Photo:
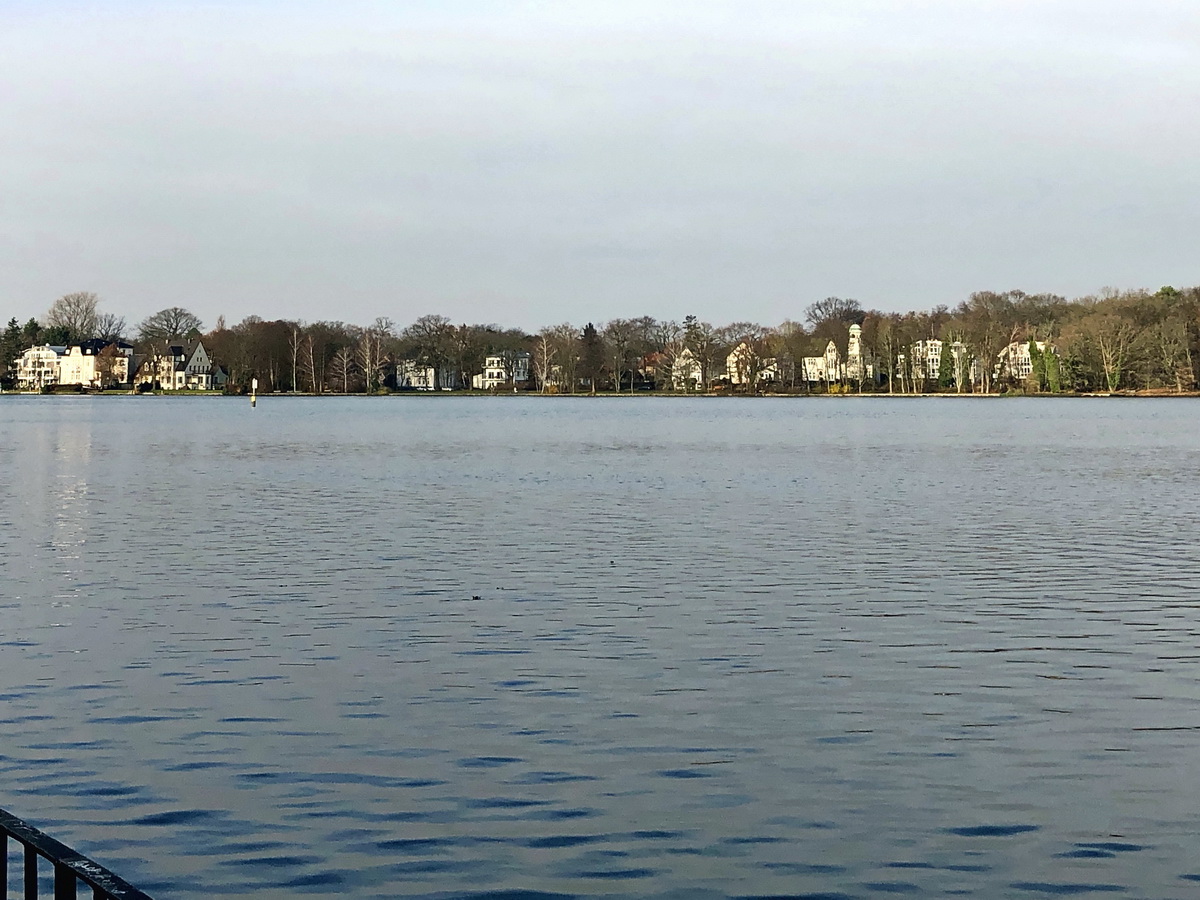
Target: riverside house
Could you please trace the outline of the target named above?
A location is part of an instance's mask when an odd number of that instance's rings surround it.
[[[136,385],[149,384],[155,389],[166,390],[211,390],[219,386],[220,370],[214,367],[210,356],[200,340],[182,342],[176,341],[159,341],[148,344],[142,354],[135,379]]]
[[[522,385],[529,381],[532,355],[523,351],[504,351],[489,355],[485,359],[483,372],[472,377],[472,388],[490,390],[504,387]]]
[[[110,342],[94,339],[70,347],[59,359],[59,385],[78,385],[94,389],[101,389],[115,385],[128,383],[134,346],[123,341]]]
[[[76,345],[66,346],[40,345],[28,349],[18,358],[16,383],[19,390],[39,391],[47,387],[59,385],[73,385],[90,389],[101,389],[128,382],[133,346],[123,341],[111,342],[93,339]]]
[[[396,363],[396,387],[401,390],[433,391],[438,390],[452,390],[459,386],[457,373],[445,368],[439,377],[436,369],[416,360],[402,359]]]
[[[58,384],[60,375],[59,360],[67,351],[66,346],[39,345],[25,350],[18,359],[16,383],[18,390],[37,391],[45,387]]]
[[[742,341],[726,357],[726,377],[729,383],[736,386],[750,384],[757,386],[770,383],[788,383],[791,379],[791,364],[789,360],[772,357],[761,357],[749,343]]]
[[[692,391],[703,390],[707,387],[703,382],[703,370],[700,362],[690,348],[685,347],[674,358],[671,369],[671,377],[674,390],[679,391]]]
[[[1029,377],[1033,371],[1033,362],[1030,350],[1030,341],[1014,341],[1000,351],[994,371],[994,376],[998,379],[1006,377],[1018,382],[1023,381]],[[1039,352],[1047,352],[1047,343],[1042,341],[1033,341],[1034,345]],[[1050,352],[1055,352],[1054,348],[1050,346]]]

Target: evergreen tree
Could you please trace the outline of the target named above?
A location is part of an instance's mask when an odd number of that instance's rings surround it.
[[[1053,393],[1057,393],[1061,392],[1062,386],[1062,368],[1057,354],[1049,349],[1044,353],[1044,361],[1046,381],[1048,390]]]
[[[6,352],[13,352],[18,354],[26,348],[23,341],[22,330],[18,321],[15,317],[10,319],[3,334],[0,344]]]
[[[36,319],[32,318],[22,327],[22,337],[23,349],[39,345],[42,343],[42,333],[43,329]]]
[[[11,387],[14,378],[17,365],[17,361],[24,349],[21,328],[17,320],[12,317],[0,339],[0,378],[3,382],[5,387]]]
[[[77,339],[73,338],[71,330],[67,326],[57,325],[55,326],[50,326],[42,330],[40,337],[40,342],[53,346],[67,346]]]
[[[1030,339],[1028,347],[1032,366],[1029,378],[1029,387],[1036,392],[1044,390],[1047,383],[1047,358],[1050,354],[1046,351],[1039,349],[1035,340]]]
[[[939,388],[945,390],[955,386],[955,372],[954,359],[950,340],[942,340],[938,370],[938,382]]]
[[[1095,389],[1095,385],[1090,381],[1085,362],[1078,356],[1069,352],[1065,357],[1057,361],[1060,383],[1070,391],[1083,391]]]
[[[582,350],[579,366],[581,377],[590,381],[591,391],[594,395],[603,370],[605,352],[603,342],[593,324],[589,322],[582,332],[581,337]]]

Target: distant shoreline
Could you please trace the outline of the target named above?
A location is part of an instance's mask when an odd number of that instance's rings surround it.
[[[381,399],[402,398],[483,398],[498,399],[531,398],[550,400],[571,399],[607,400],[649,398],[736,400],[784,399],[789,400],[922,400],[1085,399],[1194,399],[1200,397],[1200,391],[1171,392],[1151,391],[1025,394],[1021,393],[987,394],[926,393],[922,394],[865,392],[829,393],[766,393],[762,394],[655,392],[544,394],[533,391],[505,392],[470,391],[437,392],[427,391],[395,391],[380,393],[340,393],[282,392],[256,395],[259,401],[306,398],[330,399],[335,398]],[[94,391],[42,393],[34,392],[2,391],[0,397],[47,398],[81,398],[90,397],[154,399],[165,398],[212,398],[247,401],[251,395],[211,392],[167,391],[136,394],[123,391]]]

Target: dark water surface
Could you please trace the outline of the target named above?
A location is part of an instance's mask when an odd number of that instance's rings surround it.
[[[0,411],[0,802],[159,897],[893,897],[1197,896],[1200,890],[1200,405],[1193,401],[760,400],[441,398],[240,400],[3,397]]]

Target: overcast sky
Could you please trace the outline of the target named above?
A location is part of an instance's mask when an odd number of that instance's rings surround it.
[[[219,314],[367,322],[383,314],[403,325],[425,313],[526,327],[636,315],[778,322],[831,294],[894,310],[954,304],[974,290],[1017,288],[1079,296],[1102,288],[1200,284],[1200,5],[1193,0],[810,0],[542,0],[359,3],[0,0],[0,316],[40,316],[61,293],[88,289],[132,322],[164,306],[185,305],[211,325]]]

